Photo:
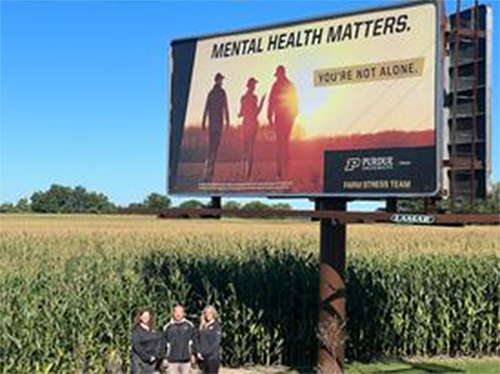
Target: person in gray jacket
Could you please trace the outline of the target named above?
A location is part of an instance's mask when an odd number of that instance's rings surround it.
[[[194,339],[195,331],[193,323],[185,318],[185,308],[181,305],[176,305],[174,308],[173,318],[165,325],[164,330],[167,352],[166,359],[168,363],[168,374],[188,374],[190,371],[191,363],[193,359],[194,346]]]

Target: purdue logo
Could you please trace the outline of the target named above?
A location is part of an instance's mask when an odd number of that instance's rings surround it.
[[[351,172],[357,169],[361,166],[361,158],[357,157],[352,157],[347,159],[344,167],[344,171],[347,172]]]
[[[422,224],[429,225],[435,223],[436,219],[436,217],[432,215],[405,214],[393,214],[390,219],[393,223],[404,224]]]
[[[383,157],[350,157],[345,160],[344,168],[344,172],[351,172],[359,169],[363,171],[369,171],[394,170],[394,158],[391,156],[385,156]]]

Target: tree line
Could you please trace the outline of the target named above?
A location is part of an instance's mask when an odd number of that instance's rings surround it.
[[[0,213],[54,213],[71,214],[75,213],[98,214],[110,214],[119,213],[124,210],[131,212],[137,211],[166,209],[173,206],[172,201],[167,195],[156,193],[149,193],[142,202],[134,202],[124,206],[118,206],[102,193],[88,190],[81,186],[72,187],[54,184],[48,190],[35,192],[28,198],[24,197],[13,203],[6,202],[0,205]],[[493,187],[489,198],[483,201],[478,201],[475,206],[470,206],[465,202],[456,204],[454,209],[460,212],[470,212],[489,213],[500,212],[500,182],[496,182]],[[242,203],[232,200],[224,202],[223,209],[240,209],[262,211],[276,209],[292,209],[291,204],[283,203],[267,204],[260,201],[254,201],[246,203]],[[410,213],[421,212],[424,206],[424,199],[414,199],[398,200],[398,211]],[[178,206],[182,208],[201,208],[207,205],[195,198],[181,202]],[[440,200],[438,204],[438,211],[444,211],[449,210],[449,200]]]
[[[117,205],[109,199],[109,197],[102,193],[88,190],[81,186],[72,187],[54,184],[47,190],[34,192],[29,198],[24,197],[20,199],[15,203],[6,202],[0,205],[0,213],[49,213],[72,214],[76,213],[95,214],[113,214],[125,210],[131,211],[156,210],[166,209],[173,206],[172,201],[168,196],[157,193],[149,193],[142,202],[134,202],[122,207]],[[250,202],[243,204],[233,200],[229,200],[222,206],[227,209],[246,209],[257,210],[280,209],[292,209],[291,205],[284,203],[268,204],[258,201]],[[178,204],[182,208],[200,208],[206,206],[202,201],[191,199]]]

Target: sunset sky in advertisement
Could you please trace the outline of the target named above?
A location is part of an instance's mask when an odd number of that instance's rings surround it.
[[[238,117],[240,97],[244,94],[247,80],[252,76],[259,81],[256,92],[259,97],[270,92],[276,67],[280,65],[285,66],[289,78],[297,88],[299,99],[299,114],[293,130],[293,138],[310,139],[322,136],[331,136],[374,133],[391,130],[404,131],[434,130],[435,94],[436,10],[433,4],[381,11],[306,23],[262,31],[198,40],[185,125],[188,127],[200,126],[207,95],[213,85],[213,77],[218,71],[225,76],[224,85],[227,94],[232,127],[240,125]],[[423,59],[423,70],[420,76],[365,82],[349,83],[324,87],[315,87],[313,76],[316,70],[350,67],[358,65],[397,61],[407,59]],[[214,45],[251,38],[267,41],[271,35],[278,33],[297,33],[312,28],[324,30],[323,42],[311,45],[222,58],[212,58]],[[403,14],[408,14],[408,29],[404,32],[326,43],[326,31],[332,26],[393,16],[397,17]],[[267,124],[266,115],[267,101],[259,118],[261,125]]]

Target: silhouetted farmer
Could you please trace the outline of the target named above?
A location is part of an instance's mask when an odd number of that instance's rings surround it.
[[[298,97],[296,88],[286,76],[286,71],[284,66],[281,65],[277,67],[275,74],[276,80],[271,90],[268,106],[267,116],[271,127],[275,129],[277,140],[277,173],[279,177],[283,177],[288,174],[289,156],[289,146],[291,133],[294,122],[298,114]]]
[[[204,176],[206,182],[211,181],[214,174],[218,151],[222,135],[224,122],[228,129],[230,127],[228,104],[226,92],[222,87],[222,83],[224,78],[223,74],[217,73],[214,78],[215,83],[208,95],[206,101],[202,123],[202,129],[205,130],[208,122],[209,138],[208,156],[205,163]]]
[[[262,109],[265,98],[265,94],[261,99],[259,104],[258,102],[258,98],[255,92],[256,85],[258,81],[252,77],[247,82],[247,92],[241,97],[240,104],[240,111],[238,116],[243,118],[242,126],[243,130],[243,172],[248,179],[251,175],[253,166],[253,151],[257,136],[259,124],[258,117]]]

